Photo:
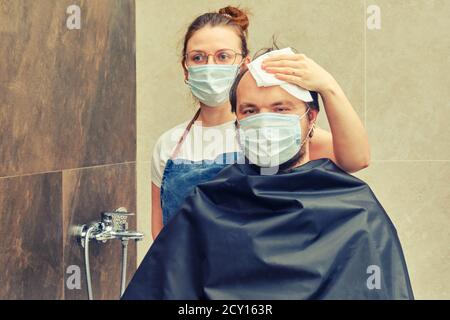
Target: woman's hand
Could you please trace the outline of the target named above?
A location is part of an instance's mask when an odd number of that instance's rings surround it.
[[[288,54],[286,55],[271,56],[263,60],[262,65],[262,69],[269,73],[273,74],[280,80],[288,82],[299,86],[307,90],[321,93],[333,86],[335,81],[331,74],[311,59],[303,54]]]
[[[269,57],[263,61],[262,67],[266,72],[273,73],[279,79],[299,86],[307,90],[318,92],[321,96],[326,114],[330,125],[332,136],[329,136],[324,139],[314,139],[319,144],[310,149],[317,151],[315,156],[320,157],[327,157],[335,159],[337,164],[344,170],[348,172],[355,172],[368,166],[370,159],[370,148],[366,131],[358,116],[342,89],[332,75],[312,60],[303,54],[289,54]]]

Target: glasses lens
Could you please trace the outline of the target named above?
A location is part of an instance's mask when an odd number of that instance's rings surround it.
[[[200,51],[192,51],[188,53],[187,56],[186,62],[188,66],[195,65],[199,65],[207,63],[207,56],[204,52]]]
[[[234,63],[236,59],[237,53],[230,49],[224,49],[217,51],[214,55],[214,61],[216,64],[227,65],[235,64]],[[190,51],[186,56],[186,62],[187,66],[198,65],[203,65],[208,63],[208,59],[209,55],[202,51]]]
[[[234,63],[236,58],[236,53],[232,50],[220,50],[216,52],[214,56],[216,64],[221,64],[230,65]]]

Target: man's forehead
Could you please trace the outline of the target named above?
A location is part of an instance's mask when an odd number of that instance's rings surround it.
[[[278,85],[267,87],[258,87],[255,80],[251,74],[248,70],[243,76],[238,86],[237,91],[237,98],[238,104],[251,104],[260,105],[262,104],[269,105],[273,103],[282,101],[289,102],[294,105],[297,104],[303,104],[303,102],[290,94],[279,86]]]

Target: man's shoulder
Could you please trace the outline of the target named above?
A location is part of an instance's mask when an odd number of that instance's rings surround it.
[[[276,168],[262,168],[252,164],[238,162],[228,166],[218,173],[216,177],[205,184],[201,187],[205,190],[218,188],[222,190],[248,185],[253,188],[257,188],[285,191],[297,191],[313,189],[318,190],[316,191],[340,188],[350,191],[354,188],[363,188],[368,187],[364,181],[348,173],[337,166],[331,159],[325,158],[310,161],[298,167],[284,171],[277,170]]]

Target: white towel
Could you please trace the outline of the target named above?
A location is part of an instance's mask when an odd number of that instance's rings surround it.
[[[261,64],[264,59],[270,56],[280,55],[285,54],[294,54],[293,50],[290,47],[278,50],[272,51],[262,55],[247,65],[248,68],[254,78],[256,82],[258,87],[267,87],[277,85],[281,86],[285,90],[290,94],[299,99],[305,102],[309,102],[314,101],[309,91],[296,85],[277,79],[274,74],[268,73],[261,68]]]

